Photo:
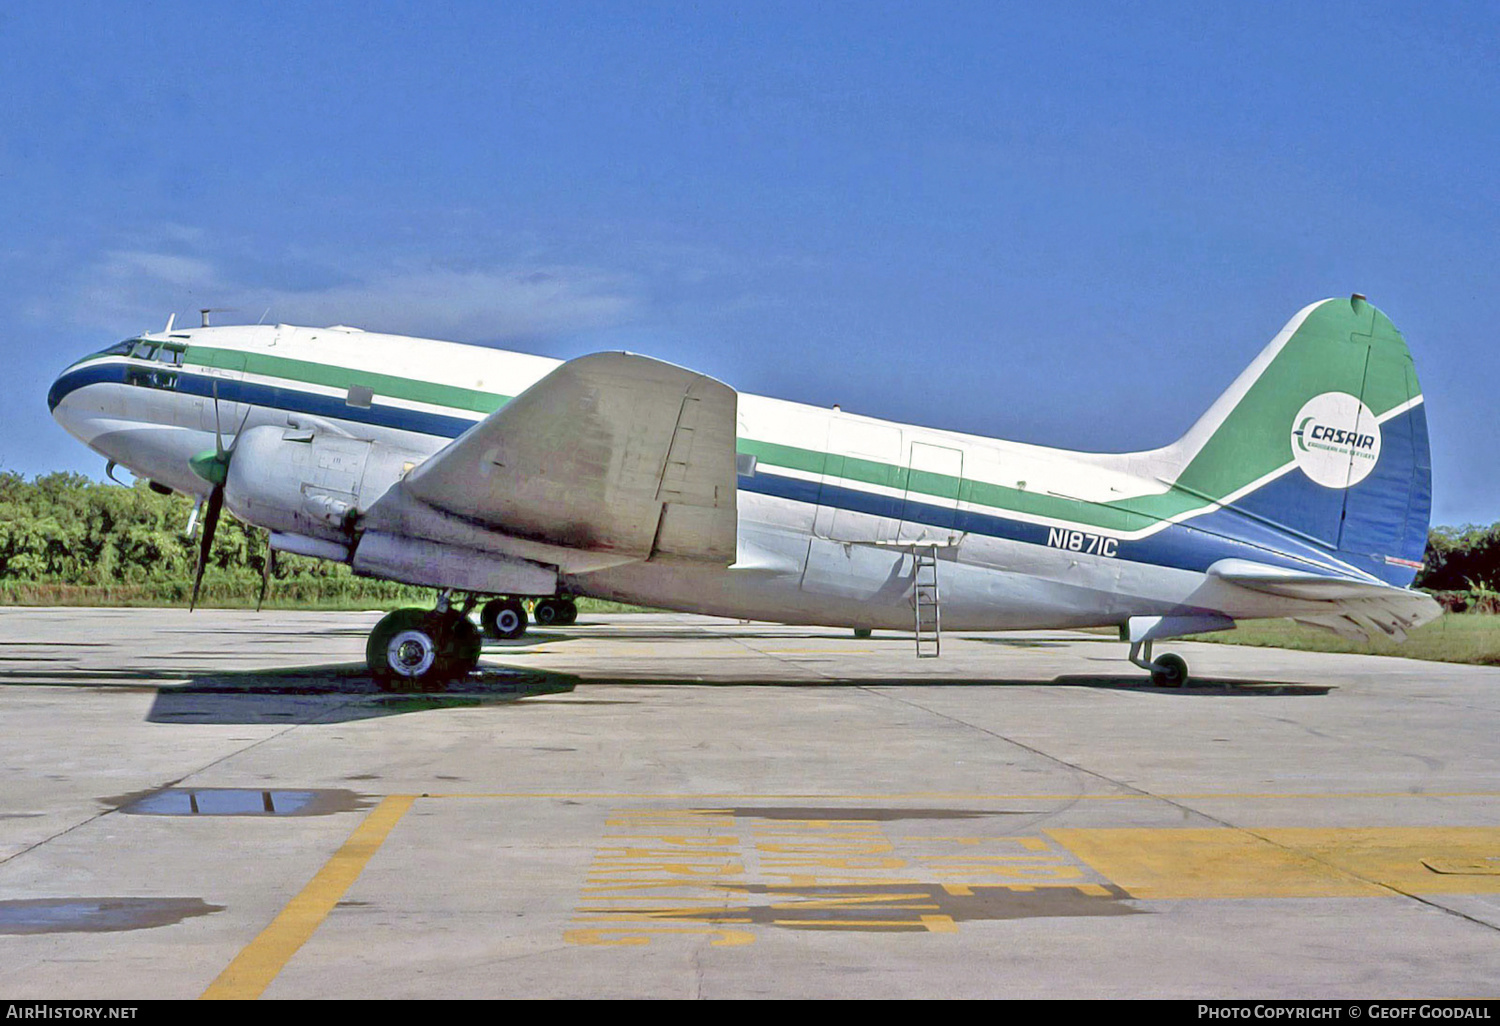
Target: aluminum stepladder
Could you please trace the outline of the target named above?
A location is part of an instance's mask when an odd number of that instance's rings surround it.
[[[916,658],[937,658],[940,654],[941,621],[937,550],[937,544],[913,544],[910,549],[913,561],[914,609]]]

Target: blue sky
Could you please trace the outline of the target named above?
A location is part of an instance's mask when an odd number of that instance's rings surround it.
[[[1295,311],[1314,299],[1363,291],[1406,332],[1429,400],[1437,523],[1500,521],[1495,455],[1500,394],[1500,32],[1493,4],[782,4],[512,3],[230,4],[27,4],[0,8],[0,350],[14,377],[0,404],[0,468],[103,471],[46,413],[45,386],[74,356],[206,306],[234,308],[219,320],[343,323],[564,356],[624,347],[713,373],[737,388],[902,420],[1068,447],[1121,450],[1162,445],[1182,432]]]

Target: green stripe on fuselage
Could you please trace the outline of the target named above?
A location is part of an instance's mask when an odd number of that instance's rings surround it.
[[[494,413],[512,397],[478,390],[350,368],[253,352],[189,345],[183,361],[201,366],[243,371],[248,373],[341,389],[359,386],[369,387],[378,395],[485,414]]]
[[[1360,396],[1377,416],[1409,400],[1416,385],[1404,341],[1389,320],[1372,306],[1330,301],[1315,308],[1171,487],[1164,492],[1101,503],[972,480],[872,460],[745,438],[738,439],[738,452],[756,456],[762,464],[882,487],[1120,533],[1137,531],[1193,511],[1209,509],[1224,498],[1290,462],[1290,427],[1300,406],[1314,394],[1337,390]],[[339,389],[363,385],[380,395],[487,415],[503,406],[511,396],[261,353],[189,345],[183,363],[228,369]]]

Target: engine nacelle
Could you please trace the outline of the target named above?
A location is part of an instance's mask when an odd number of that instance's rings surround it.
[[[349,540],[348,524],[356,511],[368,507],[425,456],[379,443],[290,427],[262,426],[244,431],[236,440],[225,483],[225,504],[235,516],[251,524],[279,532],[345,542]]]

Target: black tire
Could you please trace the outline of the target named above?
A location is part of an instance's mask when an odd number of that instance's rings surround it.
[[[532,621],[540,627],[561,626],[566,624],[566,609],[571,603],[558,599],[541,599],[534,604],[532,612]],[[576,606],[573,614],[576,618]]]
[[[486,634],[490,637],[505,640],[517,638],[526,632],[528,621],[526,610],[519,600],[512,598],[492,600],[484,606],[481,612],[481,619]]]
[[[1188,680],[1188,667],[1185,660],[1179,655],[1169,653],[1156,658],[1153,663],[1151,682],[1158,687],[1176,688],[1185,686]]]
[[[443,615],[443,629],[445,633],[443,657],[447,665],[447,678],[454,679],[465,677],[476,668],[482,651],[482,634],[469,618],[456,610]]]
[[[872,637],[872,628],[867,628],[858,627],[853,629],[853,636],[858,639],[866,639]]]
[[[578,609],[575,601],[571,599],[562,599],[558,601],[561,608],[560,613],[560,618],[555,622],[561,626],[567,626],[575,623],[578,616]]]
[[[442,618],[429,610],[407,608],[392,612],[382,619],[371,632],[367,642],[366,657],[369,670],[381,686],[393,690],[418,690],[443,682],[449,671],[448,661],[444,657],[446,634]]]

